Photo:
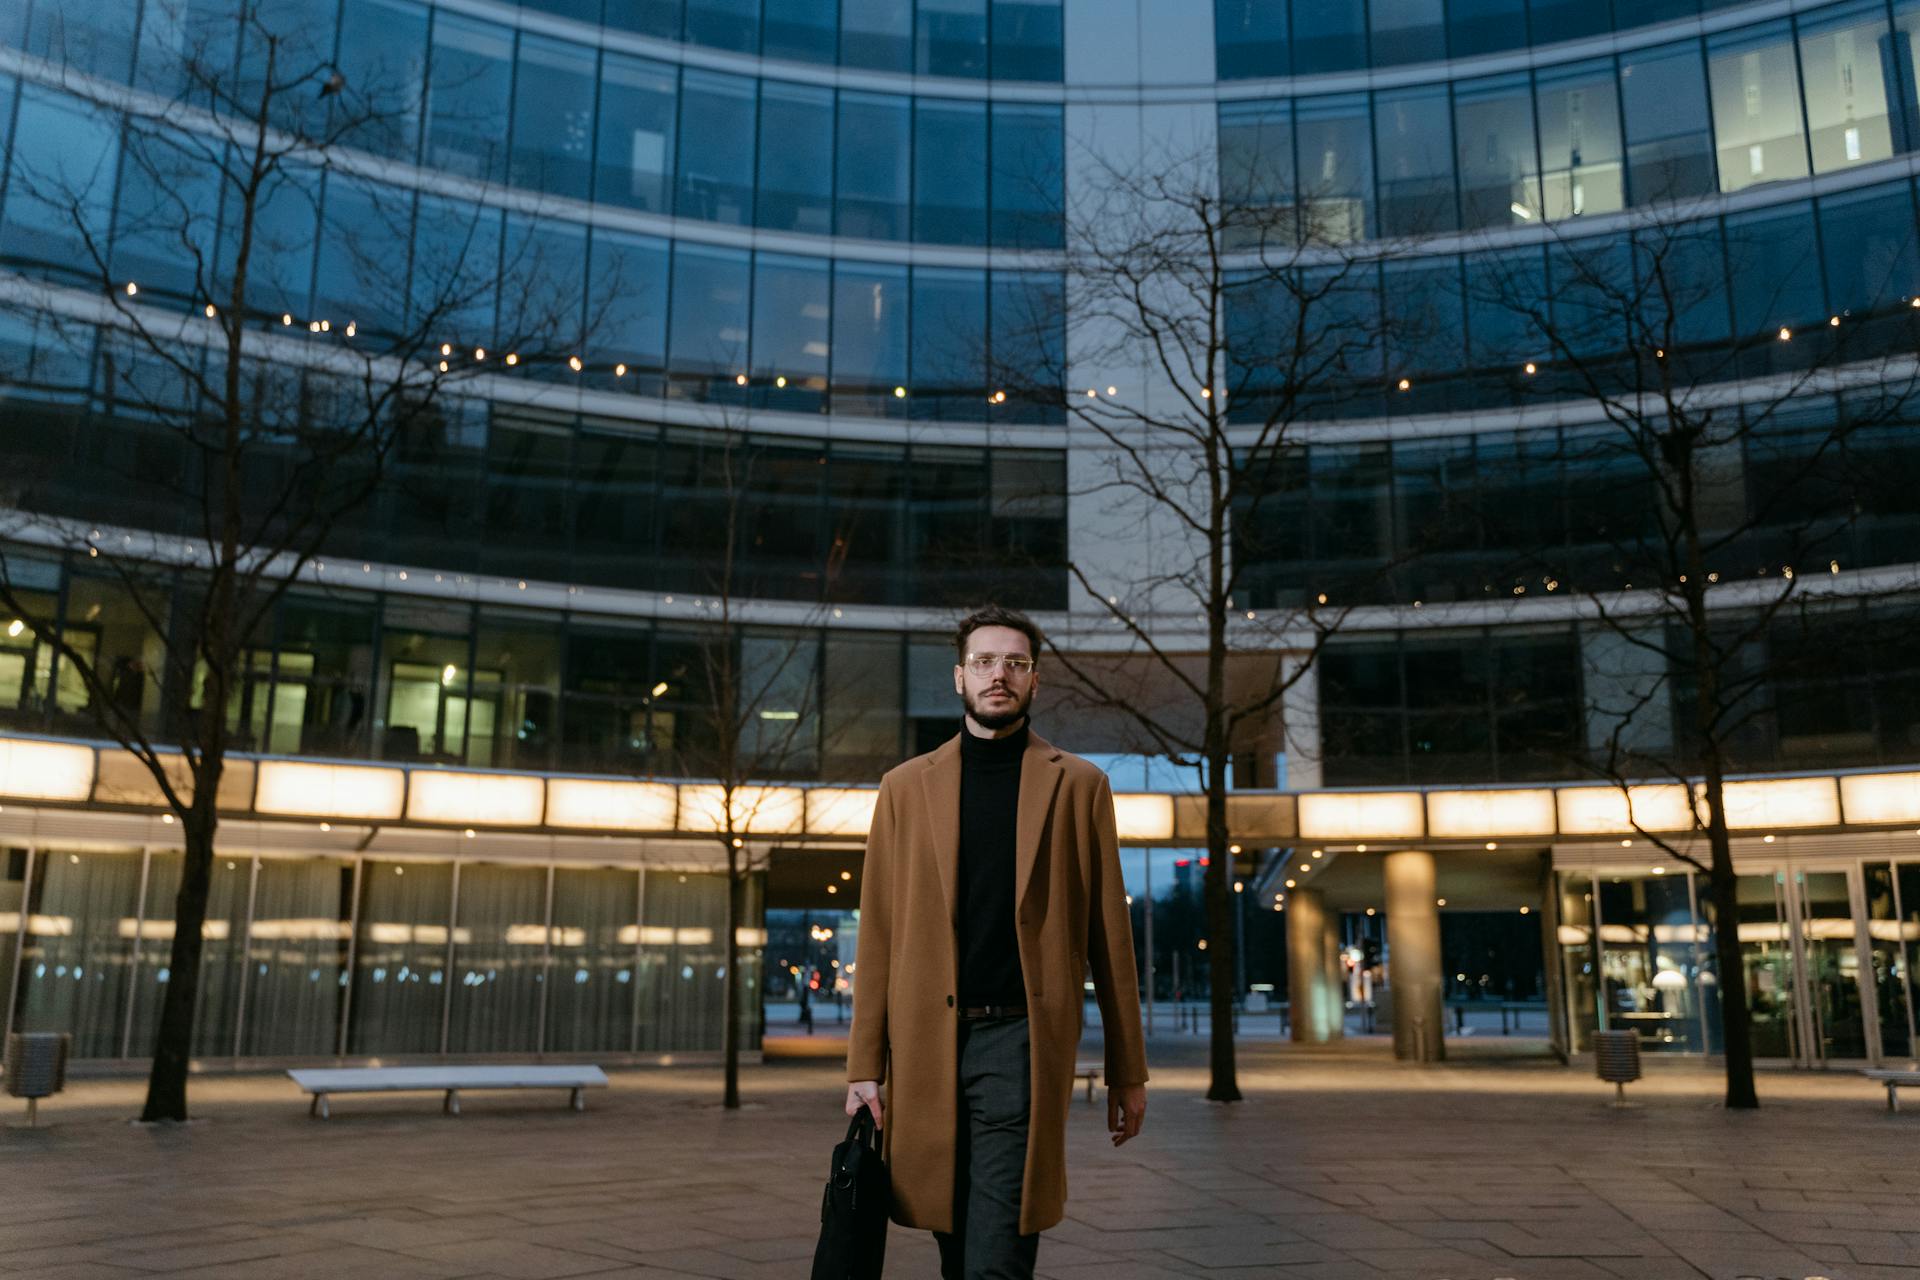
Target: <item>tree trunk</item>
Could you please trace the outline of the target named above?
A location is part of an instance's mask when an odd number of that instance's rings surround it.
[[[194,797],[182,823],[184,839],[182,876],[175,902],[174,931],[169,954],[169,976],[165,988],[145,1104],[140,1117],[143,1122],[188,1120],[187,1084],[197,1003],[204,927],[210,891],[210,872],[218,821],[215,799],[221,765],[215,760],[200,772],[212,775],[196,779]]]
[[[1737,878],[1733,865],[1723,802],[1723,780],[1716,755],[1712,760],[1705,782],[1711,862],[1709,885],[1726,1073],[1725,1106],[1729,1109],[1758,1109],[1750,1034],[1751,1018],[1738,930]]]
[[[1236,940],[1234,926],[1231,882],[1234,869],[1227,819],[1226,773],[1227,755],[1223,744],[1216,743],[1207,755],[1207,816],[1209,861],[1204,881],[1210,976],[1210,1084],[1206,1096],[1209,1101],[1236,1102],[1243,1097],[1238,1089],[1233,1014]]]
[[[739,1061],[740,1043],[738,1011],[740,1007],[739,948],[741,877],[736,866],[737,851],[729,847],[727,893],[725,964],[723,1007],[724,1024],[723,1037],[724,1077],[723,1104],[726,1109],[737,1109],[740,1105],[739,1082]]]

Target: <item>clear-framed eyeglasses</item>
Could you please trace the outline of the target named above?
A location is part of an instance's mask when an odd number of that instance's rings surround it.
[[[965,666],[974,674],[983,677],[991,675],[997,667],[1003,666],[1009,674],[1023,678],[1032,674],[1036,665],[1036,659],[1025,655],[990,653],[968,653]]]

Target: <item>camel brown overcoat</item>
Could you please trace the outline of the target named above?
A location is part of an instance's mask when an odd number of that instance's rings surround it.
[[[884,1140],[894,1196],[894,1219],[907,1227],[952,1230],[958,1112],[957,889],[961,755],[957,738],[892,770],[883,779],[867,843],[861,895],[847,1079],[885,1082]],[[1144,1083],[1147,1078],[1128,905],[1121,875],[1112,792],[1101,769],[1031,734],[1022,759],[1016,826],[1016,929],[1030,1022],[1031,1108],[1019,1230],[1032,1235],[1061,1221],[1066,1198],[1065,1133],[1084,1014],[1083,979],[1090,966],[1105,1029],[1105,1079],[1110,1087]]]

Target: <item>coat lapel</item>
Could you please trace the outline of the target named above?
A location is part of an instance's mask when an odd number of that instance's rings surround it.
[[[959,738],[955,737],[931,753],[921,775],[922,792],[938,878],[946,900],[949,923],[958,927],[959,812],[961,781]]]
[[[1023,903],[1038,859],[1041,841],[1063,771],[1058,762],[1059,752],[1043,739],[1030,733],[1028,746],[1023,756],[1017,813],[1015,910]]]

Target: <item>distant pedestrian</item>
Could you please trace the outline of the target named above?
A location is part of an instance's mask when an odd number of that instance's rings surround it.
[[[966,708],[961,732],[941,747],[895,768],[883,778],[862,871],[857,995],[849,1044],[847,1113],[866,1104],[883,1124],[897,1222],[934,1231],[946,1280],[1022,1280],[1034,1274],[1039,1232],[1062,1220],[1066,1195],[1065,1133],[1084,1014],[1082,979],[1090,966],[1104,1026],[1109,1131],[1116,1146],[1140,1133],[1147,1076],[1130,928],[1110,787],[1103,771],[1031,734],[1028,716],[1038,684],[1039,631],[1023,614],[995,606],[964,619],[956,634],[955,690]]]

